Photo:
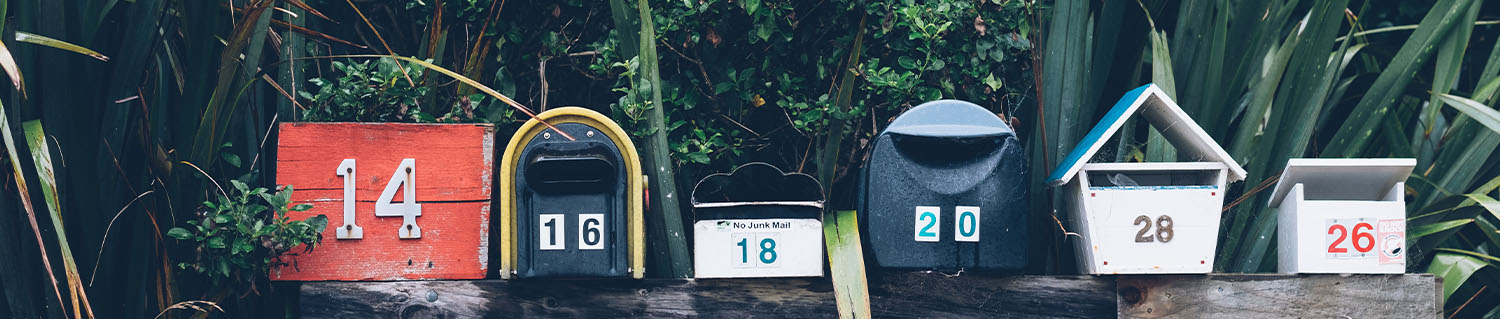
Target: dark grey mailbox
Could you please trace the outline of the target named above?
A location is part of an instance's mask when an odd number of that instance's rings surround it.
[[[897,117],[886,130],[876,137],[872,153],[862,174],[860,208],[877,264],[883,267],[903,268],[1003,270],[1025,267],[1027,247],[1027,180],[1026,159],[1021,145],[1011,128],[999,117],[978,105],[958,100],[938,100],[917,106]]]
[[[500,178],[502,274],[525,278],[534,277],[641,277],[643,254],[641,219],[643,184],[638,158],[628,136],[615,124],[599,113],[577,107],[561,107],[543,113],[537,117],[552,123],[554,128],[540,125],[536,119],[527,122],[512,138],[502,162]]]

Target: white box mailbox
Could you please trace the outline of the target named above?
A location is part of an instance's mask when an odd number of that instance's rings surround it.
[[[716,173],[703,178],[694,188],[691,198],[694,209],[694,261],[697,278],[796,277],[823,276],[823,232],[821,219],[824,197],[821,186],[815,178],[802,173],[786,173],[771,165],[759,161],[739,166],[729,173]]]
[[[1149,84],[1127,92],[1048,177],[1049,184],[1062,187],[1066,198],[1061,209],[1067,212],[1071,230],[1081,235],[1074,239],[1080,268],[1091,274],[1206,273],[1212,271],[1226,183],[1243,180],[1245,171],[1156,85]],[[1154,163],[1088,163],[1093,156],[1132,116],[1138,114],[1177,148],[1178,158],[1189,162]]]
[[[1270,199],[1269,206],[1278,208],[1278,270],[1283,273],[1404,273],[1406,252],[1404,182],[1416,164],[1415,158],[1391,159],[1290,159]]]

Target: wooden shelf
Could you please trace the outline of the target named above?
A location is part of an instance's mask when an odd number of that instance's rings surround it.
[[[942,273],[881,271],[869,273],[870,305],[875,317],[1099,318],[1116,316],[1124,318],[1283,318],[1287,317],[1426,318],[1441,316],[1441,280],[1429,274],[1379,275],[1301,275],[1255,274],[1076,276],[997,275],[965,273],[956,276]],[[310,282],[301,284],[300,310],[304,318],[351,318],[388,317],[411,318],[544,317],[610,318],[633,317],[706,317],[710,318],[799,317],[829,318],[837,315],[832,284],[826,278],[675,280],[671,279],[410,281],[388,282]]]

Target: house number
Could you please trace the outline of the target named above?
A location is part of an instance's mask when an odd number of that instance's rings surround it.
[[[415,201],[415,159],[408,158],[402,160],[376,202],[375,211],[375,216],[382,217],[403,217],[403,223],[398,230],[399,237],[403,239],[416,239],[421,238],[421,228],[416,225],[416,217],[421,215],[421,205]],[[344,159],[337,168],[337,175],[343,177],[343,225],[336,229],[336,239],[361,239],[363,235],[363,229],[355,223],[355,185],[357,169],[355,159]],[[393,203],[395,194],[399,189],[403,194],[403,201],[399,203]]]

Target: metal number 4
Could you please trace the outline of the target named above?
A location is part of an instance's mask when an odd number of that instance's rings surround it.
[[[400,239],[412,239],[421,238],[421,228],[416,225],[415,218],[421,215],[421,205],[416,202],[415,197],[416,192],[415,183],[415,160],[411,158],[402,160],[378,199],[375,208],[375,215],[383,217],[403,217],[403,224],[398,231]],[[404,197],[402,203],[391,203],[398,189],[402,191]]]

